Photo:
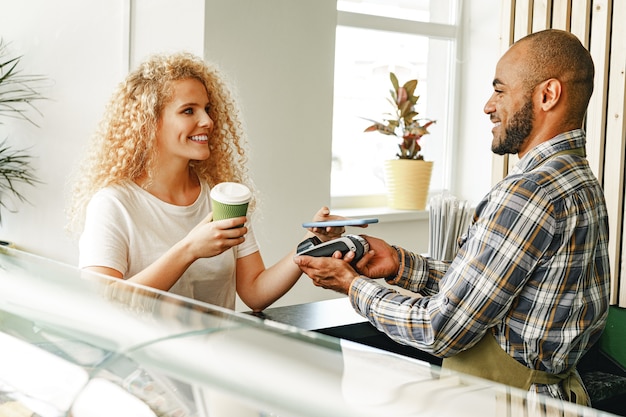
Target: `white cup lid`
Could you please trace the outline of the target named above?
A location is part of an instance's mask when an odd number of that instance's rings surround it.
[[[242,204],[250,201],[252,194],[248,187],[240,183],[228,182],[224,182],[217,185],[211,189],[210,195],[212,199],[225,204]]]

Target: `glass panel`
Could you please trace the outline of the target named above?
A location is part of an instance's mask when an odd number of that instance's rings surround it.
[[[446,24],[454,24],[456,17],[455,5],[456,1],[452,0],[337,0],[337,9],[342,11],[409,20]]]
[[[416,109],[422,117],[437,120],[437,124],[432,126],[420,142],[425,160],[435,161],[430,188],[434,191],[444,189],[446,162],[445,156],[447,119],[451,113],[448,109],[451,72],[449,64],[452,52],[453,41],[432,39],[422,36],[349,27],[337,26],[336,42],[334,112],[333,117],[333,160],[331,178],[331,196],[381,194],[385,192],[383,168],[385,159],[394,159],[397,151],[398,138],[373,132],[364,133],[363,130],[372,123],[366,119],[380,121],[392,108],[388,100],[390,87],[389,72],[395,72],[401,84],[413,78],[419,80],[416,92],[420,96]]]
[[[0,415],[25,415],[41,417],[86,416],[147,417],[163,416],[180,417],[359,416],[428,416],[480,417],[546,415],[600,417],[608,414],[540,397],[526,398],[527,393],[463,375],[442,371],[429,363],[236,312],[98,275],[84,273],[76,268],[11,249],[1,249],[0,254]]]

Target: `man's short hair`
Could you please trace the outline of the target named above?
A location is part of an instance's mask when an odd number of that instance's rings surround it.
[[[594,65],[589,51],[584,47],[576,36],[566,31],[554,29],[549,29],[533,33],[519,40],[515,44],[523,44],[528,54],[525,64],[527,76],[524,81],[530,92],[536,85],[550,78],[558,79],[565,86],[569,99],[568,104],[573,118],[580,120],[584,117],[593,89]]]

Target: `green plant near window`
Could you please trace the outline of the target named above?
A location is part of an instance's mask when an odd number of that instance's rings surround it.
[[[399,138],[399,152],[395,155],[400,159],[424,160],[423,155],[420,153],[421,149],[419,142],[423,135],[429,134],[427,128],[436,121],[418,117],[419,113],[414,109],[419,97],[414,95],[418,83],[417,79],[409,80],[401,87],[395,74],[391,71],[390,78],[393,87],[390,91],[391,98],[389,100],[394,112],[387,114],[389,118],[383,119],[384,123],[371,120],[375,123],[364,130],[367,132],[377,132]]]
[[[27,75],[22,73],[19,67],[22,56],[14,56],[8,51],[7,44],[0,39],[0,124],[2,124],[5,117],[21,119],[36,126],[38,125],[29,117],[29,112],[34,111],[40,114],[33,103],[44,98],[36,89],[46,78],[38,75]],[[11,210],[5,198],[7,194],[23,202],[27,200],[19,190],[19,184],[24,183],[32,186],[39,182],[36,177],[31,162],[32,157],[24,149],[15,149],[7,144],[7,138],[0,140],[0,223],[2,219],[1,214],[2,209]]]

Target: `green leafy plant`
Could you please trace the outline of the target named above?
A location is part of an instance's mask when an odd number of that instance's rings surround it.
[[[393,87],[390,91],[391,97],[389,101],[393,108],[393,112],[385,115],[389,116],[382,122],[371,120],[374,124],[365,129],[365,132],[378,132],[387,135],[395,136],[400,139],[398,144],[399,152],[395,155],[400,159],[424,160],[423,155],[420,153],[421,149],[419,142],[423,135],[429,134],[427,128],[437,121],[424,118],[419,118],[419,113],[414,109],[419,97],[414,95],[418,82],[417,80],[409,80],[401,87],[395,74],[391,71],[390,78]]]
[[[22,56],[12,56],[8,50],[7,45],[0,38],[0,125],[4,117],[18,118],[38,126],[29,116],[29,111],[33,110],[41,114],[32,103],[45,98],[35,89],[46,79],[38,75],[24,75],[18,67]],[[12,149],[4,138],[0,144],[0,222],[1,220],[1,209],[12,210],[7,205],[4,196],[8,193],[22,202],[26,201],[24,195],[19,191],[18,184],[23,183],[30,185],[34,185],[39,182],[34,174],[34,169],[31,164],[32,157],[24,150]]]

